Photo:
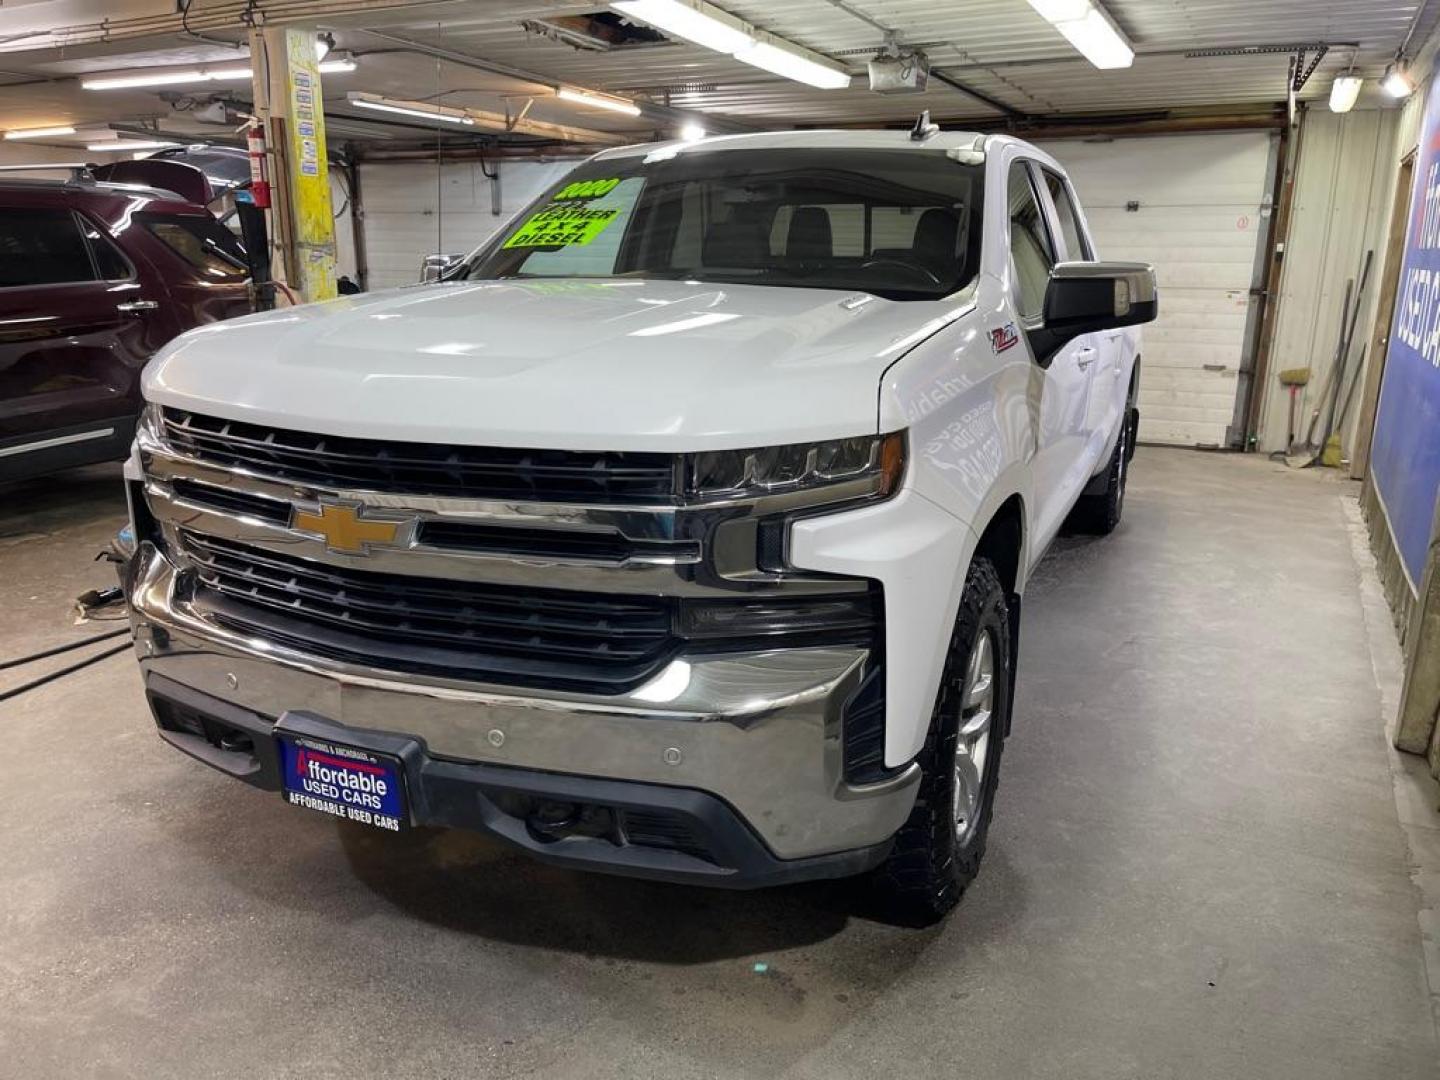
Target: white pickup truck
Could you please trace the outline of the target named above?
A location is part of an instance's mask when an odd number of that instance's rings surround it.
[[[555,864],[737,888],[867,873],[898,918],[936,920],[975,875],[985,844],[1011,706],[1025,580],[1066,519],[1104,533],[1118,523],[1137,421],[1138,325],[1156,316],[1154,272],[1146,265],[1100,262],[1062,167],[1024,141],[917,127],[917,132],[802,132],[611,149],[588,160],[437,282],[208,325],[177,338],[146,369],[147,408],[126,473],[137,546],[126,580],[146,692],[162,738],[206,763],[306,808],[383,830],[435,826],[483,829]]]

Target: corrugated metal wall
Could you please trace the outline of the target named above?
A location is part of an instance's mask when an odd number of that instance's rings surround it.
[[[373,163],[360,167],[370,290],[415,283],[423,256],[438,252],[468,252],[480,244],[534,197],[584,159],[579,157],[546,161],[497,161],[482,167],[479,162],[443,163]],[[500,214],[493,213],[491,180],[484,174],[499,169]]]
[[[1399,156],[1395,153],[1399,111],[1363,110],[1341,115],[1318,109],[1305,113],[1289,237],[1284,258],[1276,326],[1259,427],[1260,450],[1284,449],[1289,398],[1277,380],[1280,370],[1310,366],[1312,378],[1301,394],[1297,438],[1303,439],[1311,414],[1321,403],[1333,366],[1347,279],[1358,279],[1366,249],[1376,252],[1341,393],[1348,387],[1362,344],[1369,341],[1386,253],[1384,247]],[[1346,423],[1345,442],[1348,451],[1359,412],[1362,373]]]

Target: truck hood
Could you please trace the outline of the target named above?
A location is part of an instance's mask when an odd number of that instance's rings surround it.
[[[879,376],[905,351],[971,307],[965,295],[940,302],[900,302],[836,291],[655,281],[558,279],[467,282],[406,288],[241,318],[192,330],[163,349],[145,373],[147,399],[205,414],[300,430],[400,440],[583,450],[695,450],[734,448],[849,436],[876,431]]]

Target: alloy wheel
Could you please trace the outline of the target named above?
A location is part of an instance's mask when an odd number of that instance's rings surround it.
[[[989,754],[995,698],[995,652],[991,630],[981,630],[972,648],[966,667],[954,759],[953,813],[957,843],[962,847],[968,843],[977,826],[983,811],[986,765]]]

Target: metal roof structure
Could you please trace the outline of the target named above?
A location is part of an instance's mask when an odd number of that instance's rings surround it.
[[[718,7],[745,21],[847,66],[855,76],[849,89],[818,90],[745,65],[732,57],[643,29],[610,43],[565,30],[598,14],[614,27],[616,17],[605,2],[466,0],[284,0],[284,19],[332,29],[341,48],[360,58],[356,72],[326,77],[327,108],[335,140],[419,140],[428,124],[381,123],[346,104],[345,92],[360,91],[497,112],[526,109],[528,117],[641,139],[669,137],[687,112],[713,132],[772,128],[908,124],[923,108],[948,125],[1024,127],[1082,117],[1151,118],[1182,111],[1272,108],[1286,100],[1293,64],[1312,71],[1297,98],[1323,102],[1335,77],[1352,70],[1368,80],[1359,107],[1390,106],[1375,83],[1398,51],[1412,57],[1440,20],[1440,0],[1102,0],[1107,10],[1135,47],[1131,68],[1098,71],[1024,0],[719,0]],[[187,31],[170,15],[122,16],[143,0],[115,0],[116,17],[85,25],[36,27],[33,33],[3,33],[22,24],[27,10],[83,7],[81,0],[59,0],[57,4],[21,5],[0,14],[0,127],[42,126],[54,122],[151,124],[177,134],[201,135],[186,94],[139,90],[99,93],[80,91],[77,77],[90,72],[230,60],[244,55],[225,43],[245,40],[236,4],[218,3],[195,14]],[[881,95],[869,90],[865,65],[888,41],[925,51],[933,67],[928,89],[919,94]],[[639,118],[556,100],[554,88],[560,82],[631,97],[646,110]],[[199,88],[188,97],[204,100],[218,93],[244,98],[244,85]],[[495,140],[494,131],[440,135],[449,142]],[[253,9],[262,13],[282,0],[254,0]]]

